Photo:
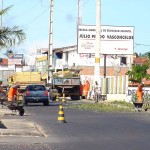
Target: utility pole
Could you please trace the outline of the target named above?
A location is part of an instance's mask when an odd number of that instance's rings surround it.
[[[54,4],[53,6],[53,0],[50,0],[50,19],[49,34],[49,41],[48,56],[48,60],[47,67],[48,69],[46,70],[48,70],[47,83],[52,83],[52,71],[50,71],[50,69],[53,65],[53,58],[52,60],[53,56],[52,57],[53,53],[53,8]]]
[[[101,7],[100,9],[101,5],[101,0],[97,0],[97,4],[96,7],[97,5],[96,12],[96,41],[95,45],[96,43],[95,56],[95,60],[94,75],[94,85],[95,83],[96,82],[97,82],[100,88],[100,55],[101,41],[100,37],[101,33],[101,9],[100,11]]]
[[[82,14],[81,10],[82,4],[82,0],[78,0],[78,15],[77,22],[77,26],[81,24],[82,24]],[[77,32],[78,32],[78,31],[77,30]]]
[[[79,28],[79,24],[80,26],[82,24],[82,20],[81,7],[81,1],[83,0],[78,0],[78,4],[77,9],[78,10],[77,15],[77,32],[76,30],[77,36],[77,52],[78,50],[78,34],[79,30],[78,32]]]

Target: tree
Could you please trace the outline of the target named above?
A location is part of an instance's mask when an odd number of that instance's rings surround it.
[[[149,61],[150,59],[150,52],[147,52],[145,53],[141,56],[147,57]]]
[[[7,50],[6,53],[3,54],[8,57],[10,56],[10,54],[14,54],[15,53],[11,50]]]
[[[21,28],[20,30],[18,26],[15,26],[11,28],[7,27],[1,27],[0,30],[0,48],[7,48],[14,45],[18,45],[24,41],[25,39],[25,34]],[[8,7],[2,10],[0,10],[0,16],[4,15],[12,6],[11,6],[9,7]]]
[[[142,79],[146,78],[144,79],[147,79],[145,80],[150,79],[150,74],[147,73],[147,69],[149,68],[149,63],[144,63],[146,64],[133,64],[131,70],[130,70],[126,73],[129,77],[129,81],[131,81],[133,83],[140,83],[138,84],[142,83]]]

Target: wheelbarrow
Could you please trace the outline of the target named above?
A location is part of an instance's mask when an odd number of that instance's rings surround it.
[[[3,104],[4,106],[8,107],[8,109],[12,110],[12,115],[13,113],[13,111],[18,111],[20,116],[23,116],[25,111],[24,109],[24,105],[23,102],[18,101],[14,102],[12,102],[4,101]]]
[[[137,110],[138,111],[142,111],[143,103],[144,102],[133,102],[135,108],[135,112]]]
[[[23,116],[25,111],[24,109],[24,105],[23,100],[22,100],[17,99],[21,96],[20,95],[17,95],[15,102],[9,102],[7,96],[4,98],[0,100],[3,108],[3,105],[7,107],[8,109],[12,110],[12,115],[13,113],[13,111],[18,111],[20,116]]]

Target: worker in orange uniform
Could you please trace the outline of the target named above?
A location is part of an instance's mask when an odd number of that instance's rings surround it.
[[[16,85],[11,86],[8,92],[8,101],[12,103],[13,102],[15,102],[15,99],[18,92],[18,88],[20,88],[20,85],[18,84],[14,84]]]
[[[138,88],[136,92],[138,102],[141,103],[143,102],[143,97],[144,93],[142,87],[143,89],[143,85],[141,83],[140,85],[139,83]]]
[[[82,96],[86,99],[87,99],[88,93],[90,89],[90,84],[88,80],[86,80],[86,81],[83,85],[83,91]]]

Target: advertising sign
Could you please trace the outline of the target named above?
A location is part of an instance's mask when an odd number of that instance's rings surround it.
[[[11,59],[23,59],[23,54],[9,54],[8,58]]]
[[[134,27],[122,26],[101,26],[101,33],[100,37],[101,39],[100,46],[101,44],[100,54],[133,54],[134,35]],[[79,25],[78,30],[78,53],[95,53],[96,45],[96,26],[84,25]]]
[[[8,59],[8,65],[21,65],[22,63],[22,59]]]
[[[137,87],[128,87],[127,90],[126,94],[126,98],[128,101],[132,101],[132,96],[136,93]],[[150,87],[144,87],[143,89],[144,95],[150,94]]]

